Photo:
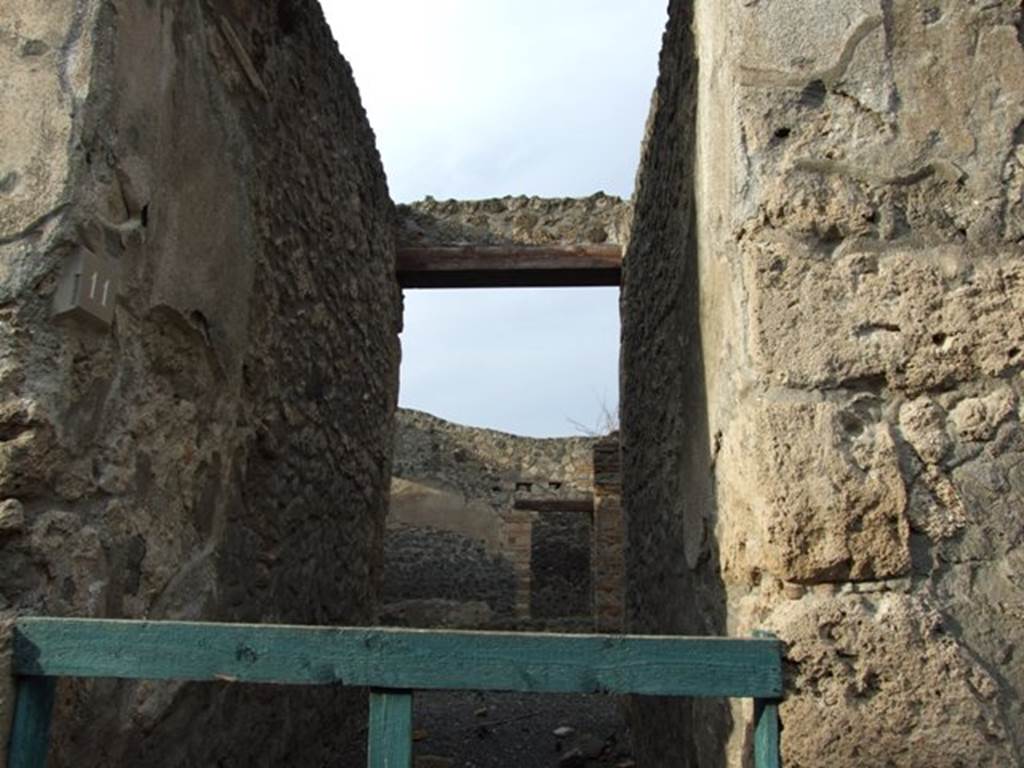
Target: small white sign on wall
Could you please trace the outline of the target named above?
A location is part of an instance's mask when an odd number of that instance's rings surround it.
[[[54,301],[54,316],[89,320],[107,327],[112,323],[119,284],[119,262],[115,259],[94,253],[81,246],[69,257],[62,273]]]

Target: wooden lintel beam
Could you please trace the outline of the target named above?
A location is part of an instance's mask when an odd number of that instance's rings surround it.
[[[539,512],[570,512],[589,513],[593,512],[593,497],[589,496],[585,498],[553,499],[554,498],[541,499],[519,498],[514,500],[514,509]]]
[[[622,246],[602,245],[489,246],[481,245],[442,246],[405,246],[398,249],[397,272],[400,285],[404,288],[483,288],[619,286],[621,278]]]

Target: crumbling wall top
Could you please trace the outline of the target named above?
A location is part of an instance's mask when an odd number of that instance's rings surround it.
[[[592,453],[595,439],[590,437],[534,438],[513,435],[493,430],[456,424],[420,411],[401,409],[397,412],[393,471],[395,477],[411,480],[426,478],[445,487],[458,490],[468,499],[479,499],[498,507],[510,507],[514,497],[525,494],[573,498],[592,490]]]
[[[401,244],[411,246],[476,244],[481,245],[623,244],[627,240],[632,211],[631,201],[599,192],[586,198],[551,198],[516,196],[469,201],[451,200],[440,201],[430,197],[418,202],[398,206],[398,237]]]

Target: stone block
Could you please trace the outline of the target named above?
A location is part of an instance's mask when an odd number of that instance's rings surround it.
[[[769,624],[786,644],[786,656],[793,673],[787,683],[787,698],[781,707],[783,751],[787,765],[803,768],[818,767],[823,754],[835,765],[896,765],[908,768],[928,768],[941,765],[1006,766],[1017,764],[997,680],[959,639],[946,618],[923,598],[883,593],[870,601],[858,596],[824,599],[811,597],[781,604],[771,615]]]
[[[736,431],[727,438],[722,452],[723,488],[730,515],[720,523],[723,530],[723,568],[741,580],[762,569],[783,580],[802,583],[892,578],[908,572],[910,565],[907,496],[891,431],[867,398],[840,405],[827,402],[791,403],[762,400],[750,404],[736,424]]]
[[[870,382],[915,393],[1006,373],[1024,360],[1024,322],[1018,309],[1024,306],[1024,267],[1011,249],[973,258],[957,246],[939,246],[925,250],[896,246],[880,251],[875,247],[865,250],[853,245],[825,261],[801,244],[782,240],[753,242],[746,247],[750,293],[750,325],[753,362],[771,385],[803,388],[855,386]]]

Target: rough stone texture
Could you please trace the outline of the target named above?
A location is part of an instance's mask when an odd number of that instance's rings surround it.
[[[381,596],[385,612],[392,615],[410,614],[407,604],[416,601],[432,604],[439,600],[450,602],[483,603],[488,610],[485,618],[500,617],[510,618],[514,615],[516,592],[516,570],[510,558],[500,553],[492,553],[480,540],[441,528],[399,525],[389,526],[385,540],[384,583]],[[436,611],[423,610],[423,616],[434,616]],[[397,611],[395,604],[404,604],[405,610]]]
[[[862,409],[841,410],[835,403],[760,403],[750,422],[737,427],[737,436],[725,444],[719,460],[722,465],[749,465],[750,475],[723,475],[722,494],[734,500],[731,512],[759,522],[757,536],[736,526],[723,529],[731,538],[723,542],[722,567],[730,579],[754,584],[764,568],[782,580],[809,583],[855,579],[886,579],[906,574],[910,564],[910,525],[906,515],[907,499],[895,443],[889,426],[873,412],[871,399],[866,398]]]
[[[595,439],[586,437],[544,438],[521,437],[492,430],[459,425],[419,411],[400,409],[396,416],[393,474],[397,478],[410,481],[433,480],[435,485],[460,493],[470,502],[484,501],[495,509],[511,508],[517,494],[542,494],[546,496],[570,498],[585,495],[592,487],[592,446]]]
[[[591,550],[594,593],[595,631],[606,633],[621,633],[625,627],[626,575],[626,529],[622,506],[621,444],[618,433],[613,433],[594,445],[594,496]]]
[[[392,479],[388,520],[389,528],[400,527],[441,530],[456,533],[468,540],[478,541],[490,552],[497,553],[500,549],[503,519],[500,506],[492,505],[489,499],[475,498],[471,495],[431,481],[430,476],[411,479],[396,476]],[[402,444],[396,443],[396,452],[403,453]],[[443,457],[437,456],[437,463],[443,463]]]
[[[6,613],[333,624],[371,622],[390,471],[391,421],[397,387],[399,295],[394,279],[393,207],[354,83],[314,0],[274,3],[11,0],[0,18],[0,511],[2,607]],[[52,765],[316,765],[336,760],[347,737],[362,725],[359,691],[98,682],[61,684]],[[63,265],[81,247],[117,260],[121,289],[112,327],[51,318],[52,299]]]
[[[630,202],[600,192],[586,198],[544,198],[520,196],[471,201],[438,201],[430,198],[408,205],[398,205],[399,239],[402,245],[454,245],[470,243],[476,245],[625,244],[632,210]]]
[[[533,549],[533,512],[514,510],[506,514],[502,531],[501,548],[513,564],[516,578],[514,601],[514,610],[516,618],[525,621],[529,620],[532,601],[533,577],[532,553]]]
[[[414,600],[484,601],[490,609],[492,624],[529,623],[537,568],[544,569],[544,557],[534,564],[534,553],[556,543],[537,538],[550,527],[541,522],[550,513],[514,509],[517,499],[573,499],[587,496],[593,488],[593,438],[528,438],[454,424],[421,412],[400,409],[396,421],[393,480],[386,542],[385,599],[389,604]],[[587,589],[589,614],[589,560],[562,555],[557,581],[567,585],[560,600]],[[579,600],[559,605],[560,619],[575,613]],[[540,579],[542,604],[551,585],[544,587],[549,568]],[[586,513],[574,513],[585,520],[585,529],[590,529]],[[553,618],[543,611],[539,619]],[[436,615],[428,610],[416,615]]]
[[[812,596],[784,604],[772,614],[775,630],[791,640],[787,656],[796,673],[788,683],[790,700],[785,707],[784,720],[797,726],[783,729],[782,749],[793,758],[786,764],[806,768],[821,765],[821,755],[839,765],[1006,766],[1017,764],[1007,747],[1009,724],[998,710],[998,681],[945,629],[943,617],[925,601],[908,595],[888,594],[833,597]],[[870,722],[874,738],[865,739],[863,721]],[[800,723],[819,723],[817,728],[800,728]],[[944,706],[935,706],[934,699],[941,698]]]
[[[784,764],[853,766],[1018,765],[1024,763],[1021,544],[1024,537],[1021,415],[1024,284],[1020,275],[1024,112],[1023,12],[1019,1],[894,3],[877,0],[672,3],[624,273],[623,384],[624,493],[629,530],[632,627],[745,635],[758,626],[776,630],[786,643],[793,676],[782,708]],[[749,745],[748,710],[741,706],[691,725],[685,711],[649,710],[638,723],[641,764],[739,765]]]
[[[539,619],[569,617],[573,616],[588,617],[593,616],[591,573],[591,516],[584,513],[571,512],[546,512],[537,516],[532,525],[530,616]]]
[[[449,600],[436,598],[389,602],[383,606],[380,613],[381,626],[398,626],[428,628],[478,629],[497,623],[489,603],[482,601]]]
[[[621,300],[622,328],[620,403],[622,454],[622,500],[626,529],[627,632],[693,635],[726,635],[724,595],[713,535],[703,522],[715,513],[712,449],[707,412],[698,283],[696,208],[693,191],[696,137],[695,127],[697,76],[692,28],[694,4],[677,0],[670,4],[670,16],[661,54],[660,68],[634,195],[634,222],[624,258]],[[722,704],[683,699],[653,699],[636,698],[630,706],[634,747],[639,765],[714,766],[729,730],[728,711]]]

